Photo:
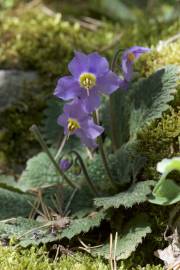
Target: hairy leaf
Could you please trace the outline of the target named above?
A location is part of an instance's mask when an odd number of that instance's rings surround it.
[[[0,213],[0,220],[6,219],[14,217],[21,216],[25,217],[28,216],[31,210],[31,207],[28,201],[32,201],[33,199],[33,197],[29,195],[25,195],[14,192],[4,189],[0,188],[0,206],[1,204]]]
[[[23,172],[20,178],[18,183],[18,187],[25,191],[32,189],[44,188],[45,187],[56,184],[61,182],[60,176],[59,175],[50,160],[46,153],[42,152],[27,161],[26,169]]]
[[[147,234],[151,232],[151,230],[147,217],[148,216],[144,214],[140,214],[134,218],[129,222],[124,229],[124,231],[118,237],[116,253],[116,259],[118,260],[122,259],[126,259],[130,256],[132,252],[136,250],[137,246],[141,243],[143,239]],[[109,243],[106,243],[106,244],[99,248],[93,249],[92,254],[96,256],[102,256],[106,258],[107,259],[109,259]],[[112,249],[112,254],[114,253],[114,249]]]
[[[64,229],[61,235],[61,238],[66,238],[70,239],[76,235],[80,234],[82,232],[87,232],[91,229],[95,227],[101,226],[100,225],[101,221],[105,218],[105,213],[103,212],[93,212],[92,215],[90,215],[86,217],[78,219],[73,220],[73,221],[68,228]]]
[[[146,162],[146,158],[145,158],[137,153],[136,147],[136,143],[129,143],[125,144],[112,155],[110,159],[111,168],[112,172],[114,172],[113,176],[116,181],[119,185],[123,185],[129,183],[133,180],[134,182],[138,179],[137,178],[138,173],[142,170]]]
[[[112,125],[111,132],[111,136],[113,140],[114,148],[116,149],[120,148],[122,144],[127,142],[130,139],[136,138],[137,133],[146,125],[147,125],[152,121],[158,118],[162,118],[162,113],[168,109],[169,107],[168,103],[175,98],[173,95],[175,91],[177,84],[179,68],[176,66],[171,65],[157,71],[148,78],[139,80],[138,82],[131,84],[127,92],[125,92],[121,89],[117,91],[110,97],[110,101],[111,121],[109,125]]]
[[[93,212],[92,214],[86,217],[78,219],[71,220],[70,225],[66,228],[61,228],[57,229],[54,234],[51,230],[51,222],[41,223],[40,222],[20,217],[9,221],[0,223],[0,238],[5,237],[11,239],[12,237],[18,240],[20,245],[24,247],[31,245],[39,245],[40,243],[44,243],[53,242],[61,239],[66,238],[70,239],[79,234],[83,232],[87,232],[91,229],[100,225],[101,221],[105,218],[105,213],[101,212]]]
[[[169,66],[157,71],[148,78],[143,80],[141,80],[130,89],[128,90],[131,92],[130,97],[130,111],[131,111],[129,123],[130,123],[130,136],[134,138],[138,131],[153,120],[162,117],[162,112],[166,111],[169,107],[168,103],[175,98],[173,96],[176,87],[178,78],[177,74],[179,69],[175,66]]]
[[[92,210],[93,212],[93,198],[94,196],[88,187],[84,184],[82,184],[80,190],[77,190],[77,191],[74,196],[69,207],[70,213],[71,211],[71,216],[79,218],[81,218],[85,216],[91,212]],[[64,192],[64,201],[65,199],[64,205],[67,205],[71,197],[72,191],[73,190],[68,187],[65,187]]]
[[[120,192],[120,193],[113,196],[99,198],[95,198],[94,201],[95,205],[98,207],[102,207],[105,209],[111,208],[111,207],[115,208],[119,208],[120,206],[121,205],[127,207],[131,207],[135,204],[143,203],[144,202],[148,200],[147,195],[149,195],[151,192],[151,187],[154,186],[155,182],[150,180],[148,181],[138,182],[138,183],[131,185],[131,187],[127,190],[123,192]]]

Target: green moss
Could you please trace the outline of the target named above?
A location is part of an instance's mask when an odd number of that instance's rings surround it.
[[[48,16],[38,9],[35,10],[24,13],[18,16],[2,17],[0,22],[1,28],[0,32],[2,40],[2,45],[0,51],[0,62],[2,66],[13,68],[14,67],[28,69],[33,69],[52,76],[53,75],[58,76],[66,72],[67,72],[67,64],[72,55],[74,50],[90,51],[97,50],[97,49],[108,45],[112,40],[115,34],[111,25],[109,23],[109,26],[105,24],[95,33],[86,29],[80,27],[79,23],[70,23],[61,19],[61,13],[54,16]]]
[[[179,27],[177,21],[163,24],[158,22],[143,18],[132,25],[128,23],[124,32],[124,25],[119,23],[113,24],[110,22],[104,21],[97,31],[91,31],[85,28],[80,27],[79,23],[71,23],[62,19],[60,12],[53,16],[49,16],[46,14],[39,8],[28,10],[26,10],[24,6],[23,12],[20,10],[12,16],[12,14],[7,13],[1,14],[0,21],[1,49],[0,47],[0,65],[8,68],[16,67],[14,68],[34,69],[52,76],[56,77],[67,72],[67,64],[72,56],[74,50],[81,50],[85,52],[90,52],[95,50],[102,51],[105,55],[112,56],[114,49],[111,45],[112,41],[117,38],[117,34],[122,33],[122,38],[115,45],[124,49],[129,46],[136,45],[149,45],[156,44],[160,38],[164,38],[177,32]]]
[[[168,112],[164,113],[163,118],[154,122],[145,128],[142,132],[138,134],[138,138],[140,141],[139,147],[142,154],[148,158],[148,163],[146,167],[146,172],[149,178],[158,176],[155,171],[156,163],[162,159],[170,157],[175,156],[179,153],[179,139],[178,139],[180,132],[180,111],[178,106],[176,109],[171,108]]]
[[[59,260],[54,261],[48,257],[48,254],[44,248],[36,249],[32,247],[31,249],[27,250],[18,250],[13,247],[0,247],[0,269],[5,270],[25,270],[23,269],[32,270],[45,270],[43,269],[52,270],[106,270],[110,270],[110,266],[99,258],[95,259],[87,255],[82,254],[78,253],[72,256],[62,256]],[[164,269],[159,265],[156,266],[152,265],[153,266],[148,265],[144,267],[138,266],[135,268],[129,268],[126,263],[120,262],[118,269],[121,270],[131,269],[136,270],[159,270]]]
[[[173,64],[178,65],[180,64],[180,41],[176,41],[178,42],[171,43],[168,45],[163,47],[161,50],[157,51],[156,49],[152,49],[152,51],[150,53],[142,55],[138,60],[135,65],[136,70],[143,76],[147,77],[148,76],[158,69],[164,67],[164,66]]]

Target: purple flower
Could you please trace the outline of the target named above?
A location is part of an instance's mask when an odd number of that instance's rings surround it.
[[[142,54],[150,51],[150,49],[148,48],[138,46],[134,46],[130,48],[126,50],[125,50],[122,56],[122,69],[125,81],[126,82],[132,81],[131,80],[133,76],[133,65],[134,61],[140,57],[141,55]]]
[[[62,125],[64,128],[64,134],[68,136],[74,134],[80,138],[82,143],[89,147],[95,148],[97,146],[96,142],[96,138],[105,130],[102,127],[95,124],[92,119],[86,111],[82,105],[82,101],[78,99],[75,99],[74,101],[64,106],[64,113],[58,117],[58,124]]]
[[[60,162],[60,164],[59,164],[62,171],[64,172],[67,171],[71,166],[72,164],[73,163],[68,160],[70,159],[61,159]]]
[[[105,94],[109,95],[118,89],[120,80],[118,76],[109,69],[109,65],[106,59],[95,52],[87,55],[83,53],[77,52],[76,51],[75,56],[69,64],[68,68],[72,75],[73,76],[66,76],[59,79],[54,94],[59,98],[66,100],[71,100],[77,97],[83,99],[85,107],[87,112],[91,112],[95,109],[100,105],[100,99],[99,94]]]

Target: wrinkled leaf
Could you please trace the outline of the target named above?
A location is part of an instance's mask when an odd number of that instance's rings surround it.
[[[121,192],[113,196],[96,198],[94,200],[95,205],[98,207],[102,207],[105,209],[111,208],[111,207],[115,208],[119,208],[121,205],[127,207],[131,207],[135,204],[143,203],[144,202],[148,200],[147,195],[149,195],[151,192],[151,187],[154,186],[155,182],[150,180],[149,181],[147,180],[148,181],[139,182],[135,184],[131,185],[131,187],[127,190],[123,192]]]
[[[131,112],[129,121],[130,125],[130,137],[132,138],[136,136],[137,132],[142,128],[153,120],[157,119],[162,117],[162,113],[168,109],[169,107],[168,103],[175,98],[173,95],[175,91],[177,84],[178,76],[177,76],[179,69],[175,66],[169,66],[157,71],[148,78],[139,81],[139,82],[132,86],[132,89],[129,89],[130,93],[130,105],[129,107]]]
[[[114,174],[113,176],[116,181],[119,185],[123,185],[129,183],[133,180],[134,182],[137,180],[137,176],[138,174],[143,168],[145,166],[146,160],[145,158],[137,153],[136,147],[136,143],[127,143],[129,144],[125,144],[112,155],[110,161],[111,167],[111,171],[115,173]]]
[[[128,91],[124,93],[122,89],[120,89],[113,94],[110,98],[111,107],[110,108],[112,117],[111,120],[113,129],[111,129],[114,148],[117,149],[124,143],[128,141],[128,139],[136,139],[136,136],[139,131],[154,120],[162,117],[162,113],[168,109],[169,105],[168,103],[174,99],[173,95],[175,91],[177,85],[179,68],[176,66],[171,65],[157,71],[146,79],[142,79],[135,83],[132,83]]]
[[[148,220],[147,215],[143,214],[140,214],[132,219],[126,226],[121,234],[121,236],[119,233],[117,244],[116,255],[115,253],[116,257],[117,260],[126,259],[130,256],[132,252],[136,250],[137,246],[141,243],[143,239],[147,234],[151,232],[151,229]],[[93,249],[92,254],[96,256],[102,256],[106,258],[107,259],[109,259],[109,243],[106,243],[106,244],[99,248]],[[112,249],[112,255],[114,251]]]
[[[82,232],[87,232],[92,228],[100,226],[101,221],[105,218],[105,213],[103,212],[95,212],[90,215],[86,217],[78,219],[73,220],[73,221],[69,227],[63,230],[62,235],[61,233],[61,238],[66,238],[70,239],[76,235],[80,234]]]
[[[18,240],[19,244],[24,247],[31,245],[39,245],[40,243],[44,243],[53,242],[61,239],[66,238],[70,239],[79,234],[83,232],[86,233],[91,229],[95,227],[100,226],[101,221],[105,218],[105,213],[101,212],[94,212],[93,214],[83,218],[71,220],[70,225],[66,228],[60,228],[55,231],[55,233],[52,233],[52,229],[51,222],[41,223],[40,222],[20,217],[14,220],[10,221],[6,223],[4,222],[0,223],[0,238],[5,237],[11,239],[12,237]]]
[[[27,161],[27,164],[25,169],[20,177],[18,184],[18,187],[24,191],[31,190],[29,189],[34,189],[43,188],[52,185],[54,185],[61,182],[61,179],[54,166],[49,159],[49,158],[46,153],[42,152]]]
[[[30,201],[32,202],[34,198],[32,196],[28,195],[18,194],[20,193],[10,191],[5,189],[0,188],[0,206],[1,204],[0,213],[0,220],[6,219],[19,216],[25,217],[28,216],[31,210],[31,205],[27,202]]]

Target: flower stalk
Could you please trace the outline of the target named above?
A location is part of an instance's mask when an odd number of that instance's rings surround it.
[[[59,148],[54,159],[55,159],[56,162],[58,162],[60,158],[61,154],[67,140],[67,136],[65,135],[63,138]]]
[[[88,174],[88,172],[82,158],[81,157],[79,153],[74,150],[69,153],[75,154],[77,159],[79,162],[84,175],[86,181],[94,195],[96,195],[97,197],[98,193],[97,189],[96,187],[92,181],[91,180]]]
[[[66,182],[67,184],[73,188],[80,188],[70,180],[63,172],[60,168],[56,161],[49,150],[37,126],[36,125],[32,125],[32,127],[30,129],[33,133],[35,136],[37,140],[40,144],[45,153],[47,154],[52,163],[59,174]]]

